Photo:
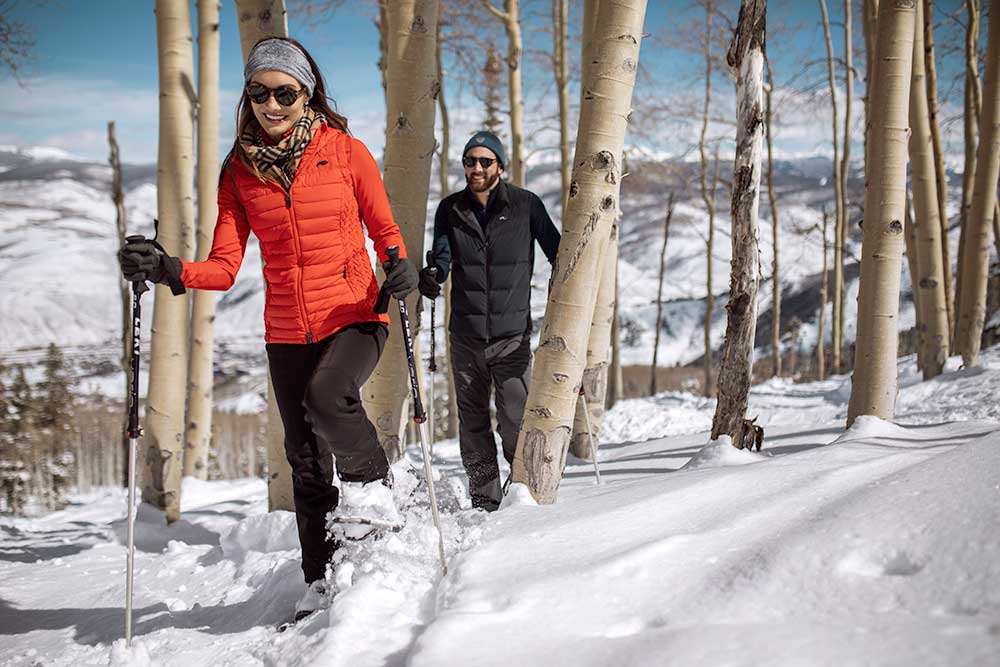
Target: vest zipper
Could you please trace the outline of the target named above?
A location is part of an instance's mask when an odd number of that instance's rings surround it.
[[[303,260],[297,225],[289,187],[285,192],[285,200],[290,219],[291,234],[299,268],[297,296],[299,303],[302,323],[306,332],[306,343],[313,343],[313,336],[309,326],[304,295],[303,278]]]

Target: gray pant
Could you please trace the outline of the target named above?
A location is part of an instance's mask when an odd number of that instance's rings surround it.
[[[530,336],[526,334],[493,340],[488,343],[478,338],[450,335],[452,367],[454,371],[459,420],[460,452],[469,480],[470,493],[474,505],[494,509],[491,505],[499,504],[499,469],[496,457],[496,445],[492,427],[489,404],[491,388],[494,392],[498,429],[505,459],[512,464],[527,396],[531,361]]]

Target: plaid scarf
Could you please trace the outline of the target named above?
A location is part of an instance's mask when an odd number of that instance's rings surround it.
[[[273,143],[266,139],[263,130],[256,121],[247,124],[239,140],[246,155],[253,163],[264,177],[274,180],[283,186],[287,191],[290,187],[301,158],[319,126],[326,120],[324,115],[307,106],[303,115],[278,143]]]

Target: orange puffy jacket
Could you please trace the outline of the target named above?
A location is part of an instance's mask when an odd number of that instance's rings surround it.
[[[245,252],[248,235],[251,229],[259,240],[264,267],[266,295],[264,315],[267,343],[306,343],[318,341],[354,322],[377,321],[388,323],[388,316],[373,313],[378,286],[365,245],[362,220],[367,228],[380,261],[386,261],[386,248],[397,245],[403,258],[407,253],[392,214],[376,162],[362,142],[325,124],[319,128],[303,154],[292,184],[287,192],[275,181],[262,182],[236,159],[220,180],[218,199],[219,210],[210,256],[203,262],[183,262],[182,281],[188,288],[226,290],[233,285]]]

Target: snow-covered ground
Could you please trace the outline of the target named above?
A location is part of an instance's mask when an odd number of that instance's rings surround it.
[[[989,665],[1000,651],[1000,347],[985,351],[982,369],[952,370],[930,382],[920,382],[910,358],[900,360],[901,384],[895,425],[864,417],[845,433],[847,378],[797,385],[774,381],[754,388],[750,411],[766,428],[765,449],[758,454],[706,443],[713,402],[679,392],[623,402],[609,412],[601,462],[604,484],[595,486],[589,462],[570,460],[557,504],[537,507],[522,487],[515,486],[500,512],[489,516],[467,509],[456,443],[439,442],[434,451],[450,572],[441,577],[425,493],[418,489],[405,529],[376,543],[343,549],[334,572],[336,595],[331,608],[281,635],[273,627],[288,616],[301,587],[293,515],[267,512],[264,481],[184,482],[182,520],[167,528],[160,514],[143,506],[137,522],[136,639],[130,652],[123,645],[125,499],[119,489],[78,497],[66,510],[37,518],[0,518],[0,665],[411,665],[415,666],[545,665]]]

